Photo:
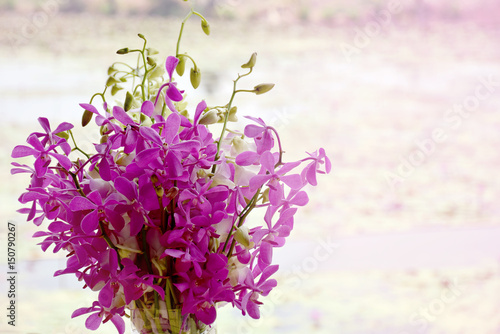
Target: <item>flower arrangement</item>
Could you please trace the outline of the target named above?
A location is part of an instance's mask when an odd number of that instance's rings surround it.
[[[267,295],[278,283],[271,277],[279,268],[272,263],[273,248],[283,246],[292,229],[297,208],[306,205],[309,199],[303,187],[317,184],[316,174],[330,172],[331,165],[322,148],[299,161],[286,162],[278,131],[260,118],[246,116],[251,122],[242,132],[228,127],[236,119],[237,108],[233,104],[235,96],[240,93],[262,94],[272,89],[274,84],[260,84],[251,89],[237,89],[238,81],[251,73],[256,63],[255,52],[242,67],[245,73],[236,77],[229,102],[220,106],[208,106],[205,101],[199,102],[191,115],[188,111],[185,91],[179,88],[174,75],[183,76],[186,63],[193,63],[189,78],[194,89],[200,84],[201,72],[191,56],[179,52],[184,23],[193,15],[200,17],[203,31],[208,35],[211,29],[203,15],[191,10],[182,23],[175,56],[167,56],[164,67],[154,58],[158,52],[148,46],[146,38],[139,33],[144,45],[138,49],[119,49],[117,54],[138,54],[138,67],[116,62],[110,67],[104,91],[93,96],[89,103],[79,104],[83,109],[82,125],[86,127],[94,116],[102,140],[94,144],[95,152],[86,152],[79,147],[72,132],[74,125],[64,122],[53,130],[45,117],[38,118],[43,131],[30,134],[25,145],[15,146],[12,158],[32,156],[35,160],[33,166],[15,163],[11,173],[30,173],[30,185],[18,200],[29,207],[19,210],[38,226],[48,221],[48,227],[33,236],[44,238],[40,244],[43,252],[53,245],[55,253],[62,250],[68,253],[66,267],[54,275],[73,274],[88,288],[98,293],[98,299],[89,307],[76,310],[72,317],[87,314],[86,327],[94,331],[103,322],[111,321],[121,334],[125,331],[123,316],[131,317],[133,324],[140,333],[183,333],[189,330],[197,332],[214,323],[218,306],[229,303],[254,319],[259,317],[259,297]],[[246,224],[248,216],[257,209],[265,210],[263,224],[251,228]],[[124,102],[112,106],[107,99],[124,95]],[[102,109],[92,105],[94,98],[103,99]],[[220,130],[220,135],[215,138],[210,127]],[[125,94],[124,85],[131,85]]]

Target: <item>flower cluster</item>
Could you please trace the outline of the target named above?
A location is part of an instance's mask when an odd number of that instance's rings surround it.
[[[268,294],[277,283],[271,277],[279,267],[272,264],[273,248],[283,246],[293,227],[296,209],[309,201],[304,186],[317,184],[316,173],[329,173],[331,166],[323,148],[298,161],[286,163],[277,131],[259,118],[248,117],[251,122],[242,132],[227,129],[228,121],[235,117],[235,108],[230,105],[238,90],[234,90],[230,103],[222,107],[208,107],[205,101],[199,102],[191,118],[184,108],[185,95],[174,80],[174,71],[187,56],[167,57],[164,67],[169,80],[163,81],[150,75],[159,66],[147,56],[142,74],[132,73],[146,79],[139,85],[138,94],[127,93],[125,104],[112,107],[105,101],[101,110],[90,104],[82,104],[85,124],[94,116],[101,135],[100,142],[94,144],[95,152],[86,153],[76,145],[70,123],[61,123],[53,132],[46,118],[38,118],[44,132],[32,133],[27,140],[28,145],[16,146],[11,154],[14,159],[31,156],[35,159],[33,167],[13,162],[12,173],[29,173],[31,178],[28,189],[18,200],[29,207],[19,210],[37,225],[48,223],[47,228],[34,236],[44,238],[40,245],[44,251],[53,245],[55,253],[61,250],[68,252],[67,266],[55,275],[73,274],[89,288],[98,292],[98,297],[91,307],[76,310],[73,316],[91,313],[86,322],[87,329],[96,330],[102,322],[112,321],[120,333],[124,333],[123,315],[140,310],[137,320],[147,327],[160,318],[168,319],[171,332],[179,332],[192,319],[199,326],[212,324],[216,317],[216,306],[228,302],[253,318],[259,318],[259,298]],[[252,227],[246,225],[248,215],[256,208],[265,209],[264,224]],[[221,135],[215,139],[208,127],[219,121],[223,124]],[[258,94],[273,87],[265,83],[249,91]],[[252,69],[255,64],[255,54],[244,67]],[[143,47],[142,56],[152,51]]]

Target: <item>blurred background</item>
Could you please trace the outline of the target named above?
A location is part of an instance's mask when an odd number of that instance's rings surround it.
[[[320,177],[318,186],[309,190],[310,204],[299,213],[287,245],[274,255],[281,268],[278,287],[266,298],[260,321],[250,320],[229,307],[220,309],[217,323],[220,334],[275,333],[400,334],[500,334],[500,86],[500,2],[493,0],[373,0],[307,0],[247,1],[240,0],[192,0],[192,7],[206,15],[213,33],[205,37],[195,17],[187,23],[181,47],[196,59],[202,71],[202,84],[195,92],[185,83],[192,109],[203,98],[210,104],[225,104],[231,93],[232,81],[253,52],[259,53],[254,73],[241,83],[250,87],[263,82],[275,82],[273,91],[262,96],[239,96],[236,101],[240,115],[259,115],[279,130],[289,161],[323,146],[333,163],[332,174]],[[87,0],[0,0],[0,101],[2,121],[0,127],[0,239],[5,246],[8,220],[17,224],[18,312],[17,327],[8,326],[6,316],[0,316],[0,333],[79,334],[90,332],[84,326],[85,317],[69,319],[74,309],[89,306],[97,296],[69,276],[53,278],[52,273],[65,265],[64,254],[42,253],[31,236],[38,229],[15,211],[21,207],[16,199],[28,185],[24,175],[10,176],[10,154],[14,145],[23,144],[28,134],[38,129],[37,116],[48,117],[54,126],[65,120],[79,125],[81,113],[78,103],[86,103],[94,93],[103,91],[108,66],[115,61],[135,62],[134,56],[117,56],[115,50],[142,45],[136,34],[143,33],[164,58],[174,53],[181,21],[190,5],[179,0]],[[6,305],[6,254],[0,260],[1,305]],[[88,146],[93,138],[77,130],[79,141]],[[96,333],[115,333],[114,325],[102,325]]]

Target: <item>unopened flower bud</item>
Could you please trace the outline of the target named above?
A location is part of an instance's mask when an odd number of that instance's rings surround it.
[[[121,48],[123,49],[119,49],[116,53],[121,55],[129,53],[129,49],[127,48]]]
[[[164,194],[164,188],[161,186],[157,186],[159,187],[155,187],[155,191],[157,196],[160,198],[162,198]]]
[[[153,184],[156,184],[158,182],[158,178],[157,175],[153,174],[151,177],[151,180]]]
[[[232,140],[232,144],[235,150],[238,154],[248,150],[248,144],[240,137],[234,137]]]
[[[103,135],[100,139],[100,144],[103,144],[107,142],[108,140],[108,135]]]
[[[250,241],[249,231],[247,227],[243,226],[239,227],[239,229],[238,227],[234,236],[237,242],[247,249],[251,249],[255,246],[255,242]]]
[[[201,80],[201,73],[199,69],[200,68],[194,67],[196,68],[191,68],[190,79],[192,85],[194,89],[198,88],[199,85]]]
[[[160,66],[156,66],[152,71],[148,72],[147,76],[152,79],[160,77],[165,73],[165,70]]]
[[[212,110],[207,113],[204,114],[201,118],[199,122],[200,124],[207,125],[217,123],[218,119],[219,121],[219,116],[218,116],[216,111],[214,110]]]
[[[108,76],[110,76],[116,72],[117,71],[114,67],[114,65],[113,65],[109,67],[108,70]]]
[[[112,76],[109,76],[106,82],[106,86],[109,87],[115,84],[119,83],[121,82]]]
[[[115,84],[115,85],[112,86],[111,91],[111,95],[113,96],[119,91],[124,88],[122,87],[121,87]]]
[[[254,92],[256,95],[260,95],[265,93],[271,90],[275,85],[275,84],[270,83],[266,83],[264,84],[260,84],[254,87]]]
[[[269,202],[269,196],[270,188],[267,188],[262,195],[262,204],[267,203],[265,202]]]
[[[93,113],[88,110],[85,110],[82,117],[82,127],[86,127],[84,126],[88,125],[92,118],[93,114]]]
[[[255,51],[251,56],[248,62],[246,63],[241,66],[243,68],[252,68],[254,67],[256,63],[256,58],[257,54]]]
[[[172,199],[173,199],[177,196],[179,192],[179,188],[175,187],[170,187],[165,194],[167,198]]]
[[[127,111],[131,109],[134,102],[134,98],[132,94],[128,91],[127,90],[124,106],[124,110]]]
[[[153,58],[148,56],[146,59],[148,64],[151,66],[156,66],[156,62]]]
[[[145,40],[145,36],[141,33],[138,33],[138,37],[144,40]]]
[[[179,76],[182,76],[184,73],[185,69],[186,57],[179,55],[179,61],[176,67],[176,71]]]
[[[208,23],[205,19],[202,19],[201,21],[201,25],[202,29],[206,35],[210,35],[210,27]]]
[[[69,136],[67,132],[65,131],[57,133],[55,135],[61,138],[63,138],[67,140],[69,139]]]
[[[159,51],[153,48],[149,47],[146,49],[149,55],[154,55],[159,54]]]
[[[237,116],[236,115],[237,111],[237,107],[235,106],[234,106],[229,110],[228,120],[232,122],[237,122],[238,120]]]

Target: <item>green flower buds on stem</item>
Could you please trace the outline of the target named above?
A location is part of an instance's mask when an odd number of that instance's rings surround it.
[[[106,86],[109,87],[114,85],[118,83],[120,83],[120,81],[115,78],[111,76],[109,77],[108,78],[106,82]]]
[[[248,62],[242,65],[241,67],[244,68],[253,68],[255,66],[256,62],[257,53],[255,51],[251,56]]]
[[[112,67],[111,65],[108,69],[108,73],[107,71],[108,76],[110,76],[116,72],[117,71],[114,66],[113,64]]]
[[[203,31],[206,35],[210,35],[210,27],[206,19],[202,18],[201,22],[201,26]]]
[[[127,90],[124,106],[124,110],[127,111],[131,109],[134,102],[134,98],[132,94],[128,91]]]
[[[199,122],[200,124],[207,125],[213,124],[218,122],[219,121],[219,117],[217,112],[214,110],[212,110],[210,111],[204,115],[202,117]]]
[[[147,59],[147,63],[151,66],[156,66],[156,62],[153,58],[148,56],[146,59]]]
[[[129,53],[129,48],[121,48],[123,49],[119,49],[116,53],[121,55]]]
[[[256,86],[255,86],[253,91],[256,95],[260,95],[265,93],[271,90],[275,85],[275,84],[270,83],[266,83],[264,84],[260,84]]]
[[[181,76],[183,75],[185,71],[186,57],[185,57],[181,55],[178,56],[179,60],[179,61],[176,67],[176,71],[179,76]]]
[[[88,110],[85,110],[82,117],[82,127],[84,127],[89,124],[92,118],[93,114],[93,113]]]
[[[237,107],[235,106],[233,106],[229,111],[228,120],[232,122],[237,122],[238,120],[237,116],[236,115],[237,111]]]
[[[111,94],[112,96],[116,95],[116,93],[122,89],[124,88],[117,85],[113,85],[111,89]]]
[[[148,55],[154,55],[159,54],[159,51],[158,50],[151,47],[149,47],[146,49],[148,53]]]
[[[201,73],[199,69],[195,66],[194,68],[191,68],[190,79],[192,85],[194,89],[198,88],[199,85],[201,80]]]

